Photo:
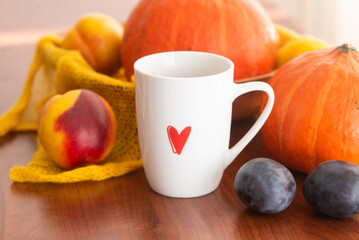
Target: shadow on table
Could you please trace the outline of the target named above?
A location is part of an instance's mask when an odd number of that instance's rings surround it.
[[[308,204],[296,198],[289,207],[280,213],[274,214],[263,214],[252,211],[248,208],[245,210],[238,213],[238,225],[239,231],[244,231],[250,239],[256,239],[266,235],[266,239],[352,239],[353,233],[357,227],[359,219],[357,217],[353,217],[345,219],[337,219],[328,217],[319,213]],[[339,225],[338,222],[342,222]],[[300,196],[295,197],[299,198]]]

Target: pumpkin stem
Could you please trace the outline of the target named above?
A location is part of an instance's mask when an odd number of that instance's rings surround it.
[[[352,45],[348,43],[345,43],[341,45],[342,46],[337,47],[337,49],[342,50],[343,53],[348,53],[352,51],[357,52],[356,48],[352,46]]]

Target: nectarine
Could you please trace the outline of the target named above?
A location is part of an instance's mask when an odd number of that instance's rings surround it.
[[[44,106],[40,114],[38,122],[38,137],[42,145],[49,157],[61,167],[71,169],[83,165],[98,163],[104,159],[110,152],[113,146],[115,140],[117,127],[114,113],[110,105],[100,95],[88,90],[73,90],[61,95],[57,95],[51,98]]]
[[[84,15],[66,35],[62,42],[62,46],[67,49],[79,50],[86,61],[98,72],[110,75],[117,71],[121,67],[120,52],[124,29],[123,25],[108,15],[97,13]]]

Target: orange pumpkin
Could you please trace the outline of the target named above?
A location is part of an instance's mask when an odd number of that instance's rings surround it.
[[[292,169],[308,173],[320,163],[329,160],[342,160],[359,164],[359,56],[356,50],[347,43],[339,47],[308,52],[283,65],[269,81],[275,93],[276,100],[271,114],[261,131],[262,136],[266,146],[275,159]]]
[[[277,48],[277,34],[273,24],[262,6],[255,0],[224,0],[220,1],[214,0],[142,0],[132,12],[125,25],[125,29],[121,52],[121,59],[128,78],[133,75],[133,65],[136,60],[146,55],[159,52],[184,50],[201,51],[219,54],[227,57],[235,63],[235,79],[249,77],[269,73],[274,67]]]

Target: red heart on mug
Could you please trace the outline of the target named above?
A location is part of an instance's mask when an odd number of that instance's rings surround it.
[[[187,141],[191,131],[191,127],[189,126],[188,126],[182,130],[183,131],[179,134],[175,127],[171,126],[168,126],[167,129],[168,136],[173,152],[173,153],[177,153],[179,156],[181,153],[183,148]]]

